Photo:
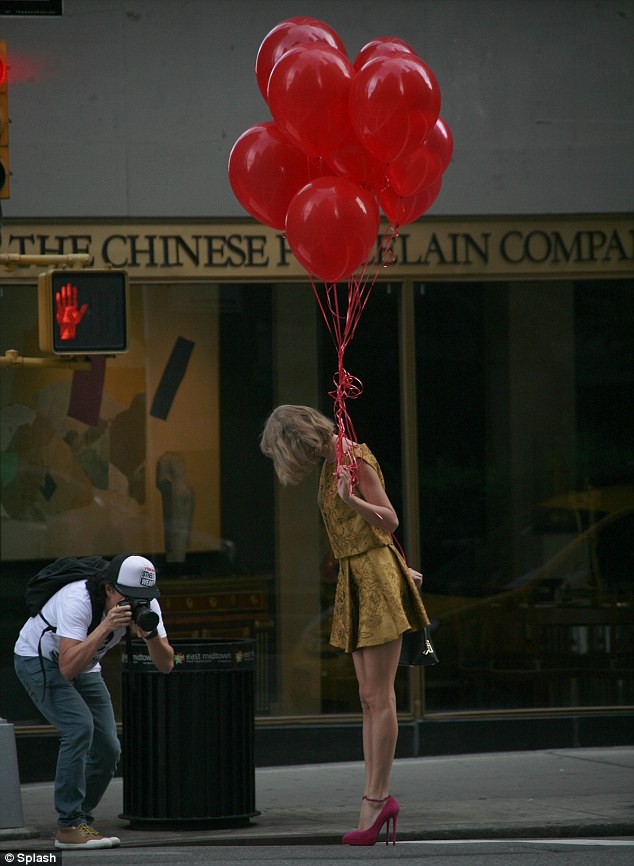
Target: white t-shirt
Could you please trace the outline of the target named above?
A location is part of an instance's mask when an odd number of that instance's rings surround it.
[[[48,623],[56,627],[56,633],[50,630],[41,635],[47,625],[39,615],[28,619],[21,630],[14,648],[15,655],[30,657],[38,657],[38,644],[42,635],[41,652],[44,658],[58,663],[60,636],[82,641],[86,638],[92,618],[92,608],[85,580],[81,579],[63,587],[48,600],[41,611]],[[92,672],[101,670],[99,662],[106,652],[118,643],[125,636],[126,628],[120,628],[107,635],[104,641],[97,649],[83,672]],[[160,637],[166,637],[167,633],[165,629],[159,604],[156,599],[151,599],[150,608],[159,615],[158,633]]]

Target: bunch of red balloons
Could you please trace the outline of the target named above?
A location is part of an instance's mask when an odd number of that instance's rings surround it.
[[[447,124],[440,116],[440,88],[432,71],[407,43],[394,36],[378,37],[364,46],[351,64],[339,35],[324,22],[309,16],[285,19],[270,31],[259,48],[255,68],[258,85],[273,118],[250,127],[236,140],[229,158],[229,181],[240,204],[259,221],[283,232],[296,258],[308,272],[329,283],[347,278],[368,260],[377,239],[381,210],[394,227],[412,222],[428,210],[439,194],[443,175],[453,153],[453,137]]]

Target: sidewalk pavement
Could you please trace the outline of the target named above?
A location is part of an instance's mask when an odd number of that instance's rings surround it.
[[[402,805],[397,824],[399,840],[604,836],[634,835],[634,746],[428,757],[395,760],[391,792]],[[260,813],[245,827],[236,829],[190,830],[159,826],[131,830],[129,822],[119,817],[123,807],[123,780],[115,778],[96,812],[95,826],[102,834],[119,836],[123,846],[140,847],[196,845],[330,844],[339,842],[342,834],[356,827],[363,784],[363,764],[357,762],[262,768],[256,770],[256,807]],[[25,826],[38,834],[35,838],[10,839],[11,831],[0,830],[0,850],[49,849],[56,829],[53,805],[53,785],[49,782],[23,785],[21,791]]]

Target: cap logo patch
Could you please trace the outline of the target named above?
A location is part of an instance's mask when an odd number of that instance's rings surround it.
[[[140,581],[140,585],[149,587],[154,586],[156,579],[155,572],[148,569],[144,568],[141,574]]]

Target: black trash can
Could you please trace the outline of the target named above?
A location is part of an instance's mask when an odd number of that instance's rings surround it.
[[[149,824],[176,825],[180,828],[226,828],[246,826],[252,816],[259,814],[255,809],[254,726],[255,641],[247,639],[181,639],[171,642],[175,652],[174,670],[166,676],[155,669],[144,641],[132,641],[130,654],[124,649],[122,674],[123,732],[123,818],[129,820],[132,828]]]

